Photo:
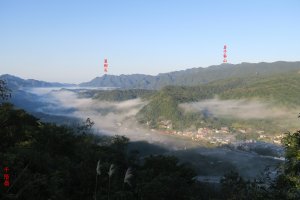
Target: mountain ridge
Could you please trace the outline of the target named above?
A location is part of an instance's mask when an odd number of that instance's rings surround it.
[[[23,79],[12,75],[6,74],[0,75],[0,79],[5,80],[10,88],[29,87],[66,87],[70,86],[91,87],[114,87],[122,89],[144,89],[157,90],[169,85],[196,86],[194,85],[204,84],[218,80],[224,80],[230,78],[238,77],[240,78],[252,76],[263,75],[263,76],[268,75],[277,74],[285,72],[290,72],[296,70],[300,70],[300,61],[288,62],[290,61],[278,61],[269,63],[268,62],[252,63],[243,62],[239,64],[231,64],[229,63],[217,65],[212,65],[206,68],[202,67],[185,69],[186,70],[175,71],[164,73],[160,73],[156,75],[136,74],[131,74],[127,75],[123,74],[119,75],[110,75],[106,74],[100,77],[97,77],[89,81],[78,84],[72,84],[52,82],[48,82],[31,79]]]
[[[118,87],[124,89],[160,89],[168,85],[179,85],[190,86],[197,85],[214,81],[219,80],[224,80],[229,78],[238,77],[246,77],[258,75],[267,75],[280,73],[287,72],[295,70],[300,70],[300,62],[298,61],[293,62],[283,61],[276,61],[278,62],[266,63],[268,62],[252,63],[248,63],[244,62],[239,64],[227,64],[213,65],[206,68],[201,67],[165,73],[161,73],[155,76],[151,75],[140,74],[122,75],[118,76],[114,75],[105,75],[101,77],[97,77],[88,82],[81,83],[79,86],[102,87]]]
[[[75,84],[62,83],[54,82],[49,82],[32,79],[24,79],[13,75],[7,74],[2,74],[1,76],[0,74],[0,79],[6,81],[7,84],[10,89],[18,89],[22,87],[60,87],[75,86]]]

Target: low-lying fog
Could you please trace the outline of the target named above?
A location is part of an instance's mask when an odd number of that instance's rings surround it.
[[[254,119],[277,118],[291,118],[295,119],[297,115],[296,109],[292,111],[286,108],[282,108],[274,107],[271,103],[263,102],[256,100],[220,100],[216,98],[215,99],[211,99],[198,102],[187,103],[183,103],[178,105],[186,111],[191,112],[200,112],[205,110],[216,116],[227,117],[232,117],[246,119]]]
[[[243,175],[249,177],[253,177],[257,175],[267,166],[274,166],[281,162],[275,158],[259,155],[253,152],[249,152],[221,147],[208,149],[203,147],[198,143],[174,136],[166,135],[153,131],[145,129],[136,122],[134,116],[147,102],[137,99],[119,102],[113,102],[101,101],[89,98],[79,98],[74,88],[63,89],[59,88],[35,88],[24,90],[35,95],[35,99],[31,100],[36,102],[36,106],[33,111],[40,112],[52,115],[59,115],[79,118],[83,120],[89,118],[95,122],[94,129],[97,134],[122,135],[129,137],[131,141],[146,141],[150,143],[164,147],[168,152],[168,154],[174,154],[180,157],[182,161],[189,161],[198,169],[207,169],[198,173],[206,175],[222,175],[226,171],[234,169],[238,170]],[[199,102],[179,105],[187,111],[200,111],[204,109],[209,109],[209,111],[216,115],[234,115],[241,118],[257,117],[259,118],[279,116],[286,116],[285,112],[270,110],[268,105],[257,102],[248,103],[241,101],[222,101],[215,99]],[[272,146],[271,148],[280,148]]]
[[[193,147],[193,144],[187,145],[187,141],[183,141],[170,137],[145,129],[137,123],[133,116],[148,102],[144,102],[140,99],[136,99],[119,102],[115,102],[101,101],[90,98],[79,98],[76,92],[72,91],[75,88],[68,88],[68,90],[57,88],[53,90],[49,88],[38,88],[36,89],[26,90],[39,96],[38,101],[48,102],[42,106],[35,108],[35,111],[53,115],[60,115],[79,118],[83,120],[90,118],[94,123],[94,129],[98,134],[119,135],[125,135],[133,141],[146,141],[153,143],[166,144],[169,148],[176,149],[182,149],[188,146]]]

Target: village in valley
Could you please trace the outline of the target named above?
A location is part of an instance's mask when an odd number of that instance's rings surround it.
[[[173,129],[172,122],[169,120],[163,120],[159,122],[159,129],[151,129],[152,132],[157,131],[163,134],[175,135],[177,136],[184,137],[190,139],[194,141],[204,142],[209,144],[213,146],[219,146],[226,145],[239,142],[239,141],[243,141],[245,143],[254,143],[258,141],[268,142],[279,145],[281,144],[281,141],[285,134],[273,135],[267,134],[262,130],[256,130],[248,128],[249,129],[238,129],[230,128],[226,126],[219,128],[201,127],[197,129],[191,130],[185,130],[181,131]]]

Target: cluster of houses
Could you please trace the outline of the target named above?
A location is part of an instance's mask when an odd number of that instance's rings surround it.
[[[284,136],[284,134],[277,135],[275,136],[271,136],[263,134],[260,134],[259,137],[259,139],[264,140],[266,140],[274,143],[275,144],[281,144],[281,142]]]
[[[212,144],[216,145],[220,145],[229,144],[235,141],[236,141],[235,134],[230,134],[228,133],[232,133],[243,134],[251,133],[255,130],[249,129],[251,128],[245,129],[237,129],[232,131],[227,127],[222,127],[218,129],[214,128],[202,127],[192,131],[179,131],[173,130],[173,128],[171,120],[163,120],[158,123],[158,128],[162,133],[167,134],[176,135],[190,138],[194,141],[205,141]],[[281,144],[281,141],[284,136],[283,134],[281,135],[275,136],[271,136],[264,134],[264,131],[260,130],[256,130],[255,132],[259,134],[258,138],[256,139],[260,140],[272,142],[276,144]],[[153,128],[152,131],[156,131]]]
[[[225,144],[229,144],[231,142],[235,139],[233,135],[227,134],[230,133],[230,132],[228,127],[223,127],[220,129],[213,129],[205,127],[201,128],[197,128],[199,129],[196,131],[186,131],[166,130],[166,129],[161,133],[176,135],[190,138],[194,141],[206,141],[209,143],[219,145]]]

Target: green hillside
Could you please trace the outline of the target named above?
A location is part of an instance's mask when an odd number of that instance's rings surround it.
[[[158,122],[159,120],[168,119],[173,121],[174,122],[183,117],[181,112],[178,108],[178,98],[175,97],[171,95],[164,91],[168,91],[168,88],[166,88],[152,96],[151,100],[137,115],[137,117],[141,123],[150,123],[151,128],[152,127],[157,127]]]
[[[198,101],[206,99],[210,99],[224,91],[238,87],[240,85],[244,85],[246,81],[238,78],[224,81],[216,82],[210,84],[190,87],[186,86],[168,86],[162,89],[151,97],[149,105],[148,103],[137,115],[137,119],[142,123],[147,123],[153,128],[158,128],[158,122],[164,120],[171,120],[175,129],[183,129],[199,121],[200,118],[202,120],[206,117],[200,114],[185,113],[177,106],[181,103]]]
[[[102,101],[121,101],[133,99],[138,98],[146,98],[150,96],[155,92],[151,90],[137,89],[132,89],[130,90],[88,90],[83,92],[79,92],[79,96],[82,97],[91,98],[96,99]]]
[[[232,118],[217,118],[214,116],[206,116],[205,113],[197,113],[185,112],[178,106],[180,103],[195,102],[207,99],[212,99],[217,97],[223,100],[236,99],[234,100],[243,99],[257,99],[263,102],[269,102],[278,107],[294,108],[300,104],[300,74],[296,72],[267,76],[258,75],[244,78],[233,78],[192,87],[184,86],[168,86],[162,89],[151,98],[149,103],[137,114],[137,119],[142,123],[147,124],[152,128],[159,128],[159,122],[171,120],[173,129],[185,129],[191,126],[198,127],[206,126],[211,127],[218,127],[228,125],[231,127],[235,126],[248,127],[256,127],[262,129],[276,130],[275,126],[276,122],[269,119],[251,120],[247,120]]]
[[[294,107],[300,105],[300,74],[296,72],[295,73],[283,74],[269,77],[261,78],[262,79],[253,80],[248,84],[222,92],[219,96],[223,99],[226,99],[257,98],[275,103],[281,105],[290,107]]]

